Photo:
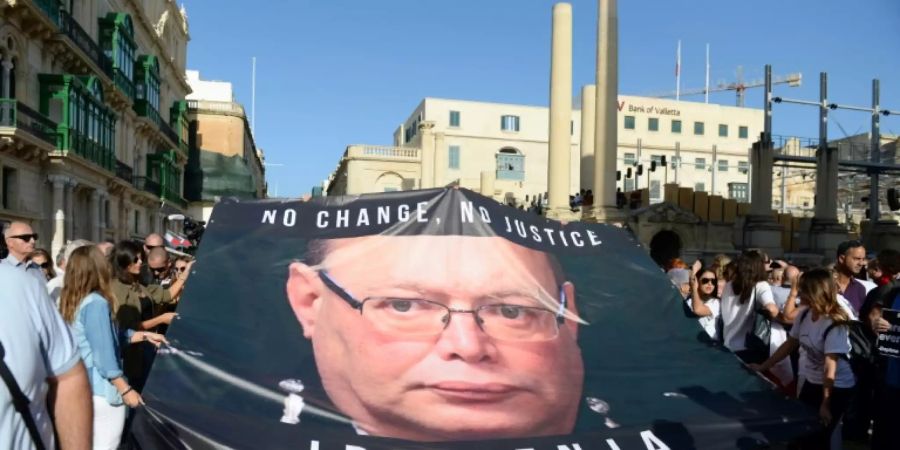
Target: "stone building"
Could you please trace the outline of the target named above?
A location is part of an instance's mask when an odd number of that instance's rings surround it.
[[[41,237],[37,245],[56,253],[67,240],[82,238],[94,240],[140,237],[167,228],[167,214],[187,212],[182,193],[184,166],[187,161],[187,124],[185,95],[191,90],[185,79],[186,45],[189,38],[186,14],[171,0],[83,0],[79,1],[37,0],[3,0],[0,4],[0,54],[2,58],[0,90],[0,222],[19,220],[29,222]]]
[[[185,196],[188,200],[190,215],[199,220],[208,220],[214,204],[224,197],[233,197],[245,199],[266,199],[267,193],[263,151],[256,146],[244,107],[234,100],[231,82],[201,80],[198,71],[187,71],[188,80],[193,92],[187,96],[188,114],[190,125],[190,153],[186,177]]]

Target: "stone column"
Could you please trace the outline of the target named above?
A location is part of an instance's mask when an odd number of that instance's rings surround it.
[[[100,238],[100,193],[95,189],[91,194],[90,198],[89,209],[91,217],[90,218],[90,240],[94,242],[98,242]]]
[[[74,193],[75,195],[74,189],[78,184],[75,180],[69,179],[68,180],[65,186],[66,196],[66,203],[64,207],[66,212],[65,215],[66,219],[65,223],[66,237],[67,240],[71,240],[76,238],[74,235],[74,200],[75,202]]]
[[[480,175],[480,193],[485,196],[493,198],[494,194],[495,171],[482,171]]]
[[[581,101],[581,125],[580,148],[580,178],[579,187],[585,189],[594,189],[595,132],[596,112],[595,104],[596,98],[596,85],[586,85],[582,88]]]
[[[552,12],[552,35],[550,89],[549,122],[548,192],[548,206],[547,217],[557,219],[568,218],[572,215],[568,201],[570,191],[571,151],[571,135],[570,131],[571,117],[572,81],[572,9],[570,4],[560,3],[554,5]]]
[[[68,182],[67,178],[57,175],[50,175],[48,179],[52,186],[53,230],[51,248],[51,255],[55,258],[65,245],[66,221],[66,214],[64,206],[64,200],[65,193],[64,188]]]
[[[618,59],[618,33],[617,0],[598,0],[597,49],[596,72],[596,96],[595,105],[596,111],[594,175],[594,197],[593,220],[599,222],[609,222],[622,223],[626,217],[624,212],[616,208],[616,191],[617,129]]]
[[[751,188],[753,193],[750,208],[750,213],[746,218],[743,233],[743,247],[748,248],[758,248],[763,250],[771,257],[781,257],[785,253],[781,245],[782,225],[775,221],[772,209],[773,155],[772,142],[764,132],[762,139],[754,144],[751,153],[751,165],[753,173],[753,181]]]
[[[448,182],[445,175],[449,164],[449,154],[445,142],[445,136],[443,132],[436,132],[434,135],[435,158],[434,163],[434,187],[444,187]]]
[[[2,98],[11,98],[11,94],[15,94],[11,92],[11,86],[10,79],[13,67],[13,63],[9,56],[7,55],[0,64],[2,67],[3,75]]]
[[[429,121],[424,121],[419,124],[419,130],[421,138],[421,167],[420,188],[425,189],[434,187],[435,142],[433,129],[436,123]]]

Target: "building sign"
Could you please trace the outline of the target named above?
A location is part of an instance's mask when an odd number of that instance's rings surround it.
[[[619,100],[617,106],[619,112],[636,113],[655,115],[665,115],[677,117],[681,116],[681,111],[677,109],[669,107],[663,107],[651,104],[637,105],[629,103],[624,100]]]
[[[141,448],[280,448],[320,450],[455,449],[537,450],[722,448],[776,446],[817,429],[814,411],[773,391],[769,384],[742,366],[732,354],[710,342],[696,320],[685,318],[680,296],[633,236],[614,226],[576,222],[564,224],[506,206],[462,188],[429,190],[293,201],[221,202],[215,207],[176,321],[167,335],[171,345],[158,353],[132,431]]]

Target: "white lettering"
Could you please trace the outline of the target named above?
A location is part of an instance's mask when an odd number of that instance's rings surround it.
[[[570,234],[572,242],[577,246],[579,247],[583,247],[584,245],[584,241],[582,240],[581,233],[577,231],[572,231]]]
[[[416,220],[421,223],[426,222],[425,214],[427,210],[426,208],[427,206],[427,202],[418,202],[417,205],[416,214],[417,218]]]
[[[283,222],[284,226],[293,227],[296,223],[296,210],[290,209],[284,212]]]
[[[647,450],[670,450],[668,446],[655,436],[651,430],[645,430],[640,433],[645,445],[647,448]]]
[[[313,440],[310,443],[310,450],[319,450],[319,441]]]
[[[462,223],[472,223],[474,220],[474,208],[472,202],[461,202],[460,206],[461,212],[461,217]]]
[[[546,234],[551,245],[555,245],[555,242],[552,235],[554,230],[553,229],[545,228],[544,230]]]
[[[592,246],[596,246],[601,245],[601,242],[597,236],[593,231],[587,229],[587,233],[590,240]]]
[[[388,223],[390,222],[390,207],[384,206],[378,208],[377,217],[377,221],[378,225]]]
[[[363,208],[362,208],[359,212],[357,221],[356,226],[369,226],[369,221],[367,209]]]
[[[345,450],[367,450],[363,447],[357,446],[348,444],[348,445],[345,446]]]
[[[565,233],[563,230],[559,230],[559,235],[564,246],[568,247],[568,243],[565,237]]]
[[[610,450],[620,450],[619,446],[616,443],[613,439],[606,439],[606,443],[610,448]]]
[[[515,225],[518,233],[520,237],[524,238],[527,237],[527,233],[526,228],[524,223],[518,220],[514,220]]]
[[[324,228],[328,227],[329,222],[328,221],[329,214],[328,211],[320,211],[317,215],[317,219],[316,224],[318,228]]]
[[[275,224],[276,216],[277,213],[276,210],[266,210],[263,215],[262,222],[263,223],[268,223],[273,225]]]
[[[400,205],[398,208],[398,220],[403,221],[401,222],[406,222],[409,220],[410,216],[410,210],[409,205]]]
[[[539,243],[543,241],[539,233],[539,229],[535,226],[531,224],[530,229],[534,241]]]
[[[347,227],[349,226],[349,210],[345,209],[343,210],[338,210],[336,220],[336,228]]]
[[[580,445],[576,443],[577,444],[572,444],[572,445],[571,449],[568,445],[557,445],[557,449],[560,450],[581,450],[581,449]]]
[[[508,216],[504,216],[504,219],[506,223],[506,232],[511,234],[512,228],[509,217]]]
[[[479,211],[483,221],[486,223],[491,223],[491,220],[488,212],[486,208],[483,207],[479,207]]]

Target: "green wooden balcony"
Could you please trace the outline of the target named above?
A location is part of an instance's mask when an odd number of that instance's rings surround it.
[[[57,143],[57,124],[31,108],[15,99],[4,98],[0,98],[0,127],[21,129],[51,145],[55,146]]]

